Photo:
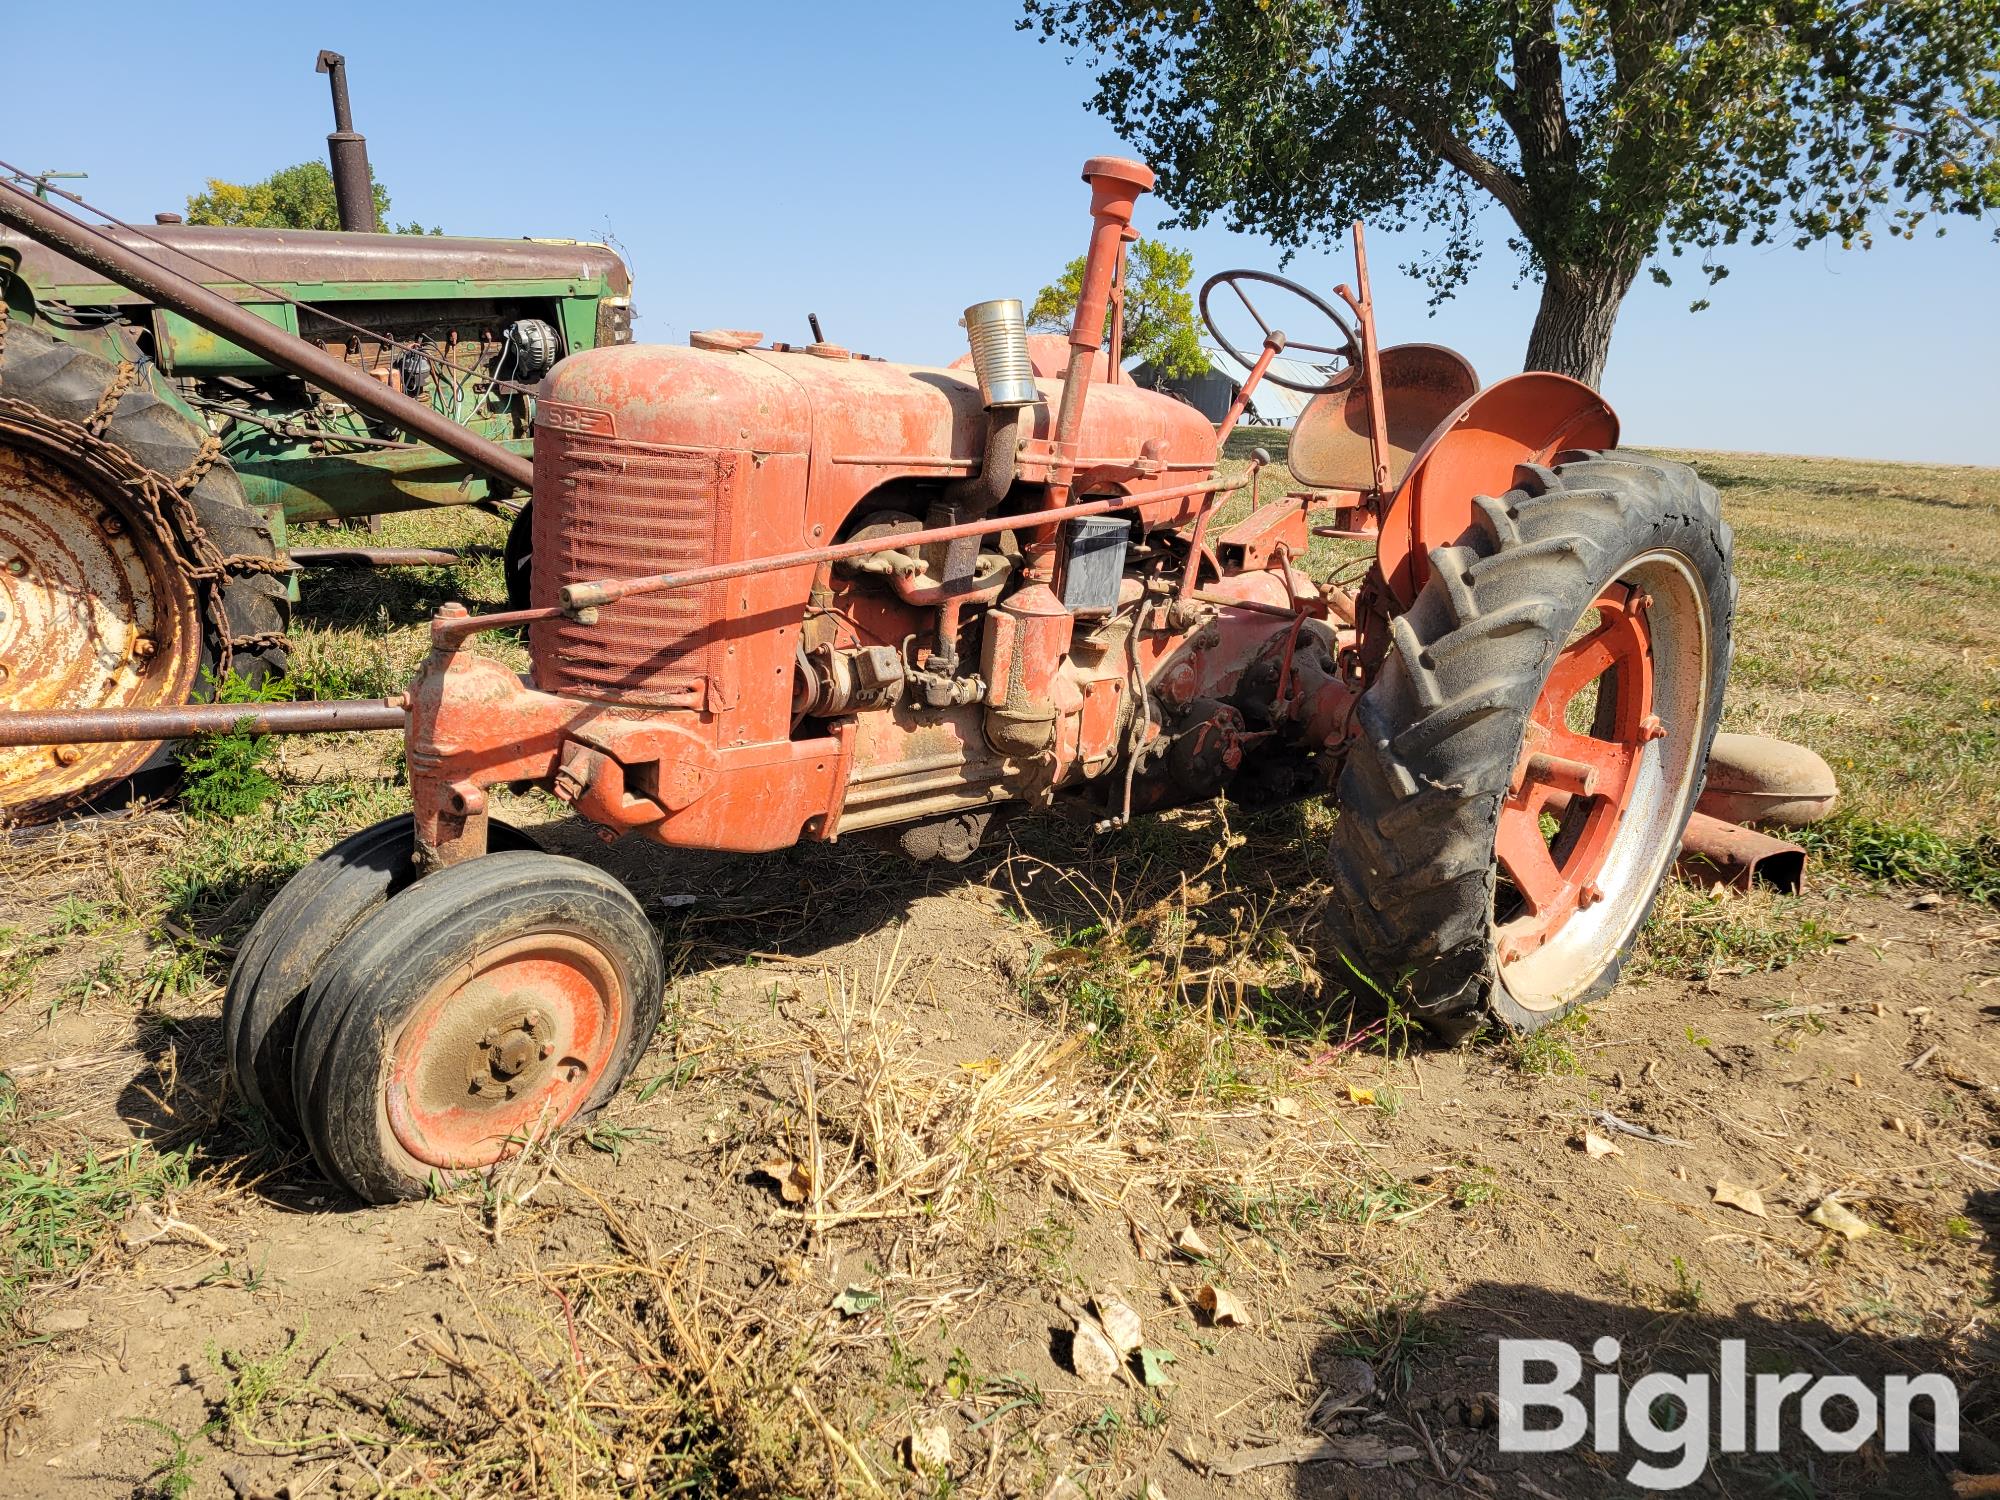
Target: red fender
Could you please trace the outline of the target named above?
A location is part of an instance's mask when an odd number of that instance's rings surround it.
[[[1579,381],[1553,373],[1531,372],[1502,379],[1466,400],[1430,432],[1382,516],[1377,565],[1393,597],[1405,609],[1412,604],[1428,576],[1431,549],[1453,543],[1471,522],[1471,501],[1478,495],[1500,496],[1513,486],[1516,465],[1549,463],[1564,450],[1611,448],[1618,442],[1619,420],[1604,398]]]

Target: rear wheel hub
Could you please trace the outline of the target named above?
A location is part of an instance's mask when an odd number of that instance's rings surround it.
[[[0,441],[0,709],[9,712],[174,705],[187,701],[199,667],[201,633],[196,599],[189,580],[154,529],[126,513],[124,496],[104,492],[34,447]],[[60,807],[95,789],[136,772],[154,752],[149,743],[0,748],[0,786],[5,788],[4,814],[17,820]]]

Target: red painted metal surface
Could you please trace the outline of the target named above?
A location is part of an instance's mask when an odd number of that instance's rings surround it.
[[[1382,517],[1377,566],[1393,597],[1408,608],[1428,575],[1428,554],[1435,547],[1452,544],[1470,522],[1472,497],[1501,495],[1513,486],[1515,468],[1524,463],[1550,464],[1564,450],[1615,447],[1619,431],[1618,418],[1602,397],[1588,387],[1565,376],[1536,372],[1505,378],[1470,398],[1437,427],[1408,469]]]
[[[1268,372],[1272,362],[1285,346],[1283,332],[1275,331],[1267,336],[1257,360],[1240,386],[1217,432],[1218,447],[1226,443],[1247,407],[1252,393]]]
[[[1646,598],[1619,584],[1596,600],[1597,624],[1557,656],[1530,718],[1512,788],[1501,809],[1495,847],[1499,862],[1526,909],[1499,929],[1498,951],[1503,964],[1524,956],[1547,942],[1570,916],[1602,898],[1597,882],[1615,838],[1647,743],[1665,733],[1653,713],[1651,637],[1645,615]],[[1587,731],[1571,725],[1586,707],[1593,722]],[[1579,704],[1578,697],[1594,687],[1591,704]],[[1550,805],[1560,796],[1560,818]]]
[[[424,999],[396,1037],[385,1083],[386,1116],[399,1144],[416,1160],[430,1167],[460,1170],[482,1167],[513,1154],[527,1138],[563,1124],[581,1108],[595,1085],[613,1067],[631,1000],[621,986],[615,964],[587,938],[552,931],[515,940],[480,954],[473,964]]]

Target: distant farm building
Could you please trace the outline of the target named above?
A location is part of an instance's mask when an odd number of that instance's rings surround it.
[[[1230,356],[1217,349],[1204,347],[1208,368],[1191,376],[1163,377],[1149,361],[1133,366],[1128,373],[1134,384],[1176,396],[1192,405],[1213,423],[1222,422],[1248,373]],[[1265,381],[1259,384],[1244,420],[1257,425],[1291,427],[1310,397]],[[1327,378],[1321,370],[1300,361],[1279,358],[1272,361],[1270,372],[1300,384],[1319,385]]]

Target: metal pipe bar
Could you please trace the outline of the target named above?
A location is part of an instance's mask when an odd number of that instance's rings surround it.
[[[560,590],[562,612],[570,613],[606,605],[628,597],[665,592],[767,572],[1025,528],[1065,519],[1138,508],[1199,493],[1224,493],[1244,487],[1245,481],[1219,482],[1212,477],[1202,482],[1168,489],[1086,502],[899,534],[886,538],[851,542],[677,572],[569,584]],[[491,628],[491,616],[480,628]]]
[[[245,704],[204,704],[162,709],[94,709],[0,714],[0,747],[172,740],[244,729],[256,734],[289,734],[346,731],[400,731],[405,727],[405,703],[399,698],[316,702]]]
[[[1264,377],[1276,355],[1285,347],[1285,337],[1282,331],[1274,330],[1265,339],[1263,350],[1244,381],[1218,429],[1217,438],[1217,453],[1219,459],[1234,428],[1247,408],[1251,394]]]
[[[345,400],[360,410],[409,431],[491,479],[532,491],[532,462],[471,431],[434,408],[380,384],[368,374],[265,321],[246,308],[120,244],[80,220],[8,184],[0,183],[0,221],[51,249],[93,269]]]

